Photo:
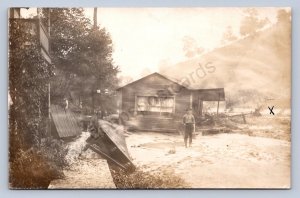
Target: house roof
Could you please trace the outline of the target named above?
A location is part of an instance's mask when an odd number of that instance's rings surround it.
[[[213,89],[197,89],[191,90],[195,93],[198,93],[199,95],[199,99],[201,99],[203,101],[225,101],[225,93],[224,88],[217,88]]]
[[[199,95],[199,99],[203,100],[204,101],[225,101],[225,95],[224,88],[220,88],[204,89],[196,89],[187,87],[180,83],[176,82],[176,80],[173,80],[169,77],[165,77],[167,76],[155,72],[140,79],[132,82],[128,84],[117,89],[117,91],[121,90],[123,88],[137,83],[141,81],[154,75],[156,75],[167,80],[172,82],[180,86],[185,88],[198,95]]]
[[[187,87],[171,79],[170,78],[163,75],[157,72],[155,72],[153,73],[148,75],[137,80],[127,84],[121,87],[117,88],[117,92],[118,91],[124,88],[125,87],[135,84],[145,79],[153,76],[156,75],[167,80],[172,82],[182,87],[184,87],[188,89]]]

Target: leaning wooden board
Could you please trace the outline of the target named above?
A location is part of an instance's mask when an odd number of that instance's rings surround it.
[[[59,137],[62,138],[73,137],[81,134],[81,128],[78,126],[77,119],[74,113],[69,110],[65,111],[64,110],[64,109],[57,105],[51,105],[51,117],[53,121],[55,127]]]
[[[125,170],[127,168],[122,164],[120,163],[116,160],[110,156],[105,151],[104,153],[103,149],[96,144],[92,144],[88,146],[90,147],[89,148],[95,152],[99,154],[107,160],[111,162]]]
[[[99,126],[102,130],[107,136],[111,141],[113,145],[113,148],[108,148],[113,150],[116,148],[117,150],[112,152],[117,152],[116,157],[120,154],[122,156],[119,156],[123,158],[125,157],[126,164],[130,163],[130,166],[134,167],[134,165],[128,151],[126,143],[124,133],[123,135],[123,130],[124,130],[122,126],[110,123],[110,122],[103,120],[98,120]]]

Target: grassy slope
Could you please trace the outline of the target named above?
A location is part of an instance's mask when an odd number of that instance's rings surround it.
[[[276,24],[268,29],[258,32],[254,35],[241,39],[222,47],[218,48],[199,57],[194,58],[184,62],[179,63],[171,67],[162,68],[160,72],[164,74],[171,75],[173,78],[180,79],[187,77],[192,88],[207,88],[224,87],[227,98],[231,97],[235,98],[237,97],[249,106],[256,105],[258,102],[263,103],[266,98],[276,98],[276,103],[288,108],[290,104],[291,72],[291,51],[290,32],[285,25]],[[217,69],[213,72],[209,73],[210,70],[205,69],[206,75],[201,72],[200,77],[194,76],[192,80],[189,74],[199,68],[199,63],[204,66],[208,62]]]

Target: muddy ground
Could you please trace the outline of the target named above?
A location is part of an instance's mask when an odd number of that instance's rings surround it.
[[[184,179],[190,188],[288,188],[290,185],[290,142],[284,140],[280,140],[269,138],[256,137],[239,134],[221,134],[210,136],[201,136],[201,133],[195,136],[192,147],[185,149],[182,138],[178,135],[153,133],[151,132],[145,132],[141,133],[135,133],[128,136],[127,139],[128,148],[135,164],[142,167],[146,171],[153,172],[169,170],[174,171],[176,175]]]
[[[172,180],[171,174],[174,176],[174,181],[183,181],[183,184],[176,185],[172,184],[174,186],[182,186],[186,188],[290,188],[290,151],[291,147],[290,136],[290,124],[289,117],[272,119],[269,117],[253,117],[247,119],[247,124],[236,124],[232,129],[229,124],[226,127],[226,133],[222,132],[218,134],[209,135],[209,133],[204,135],[201,128],[197,128],[193,141],[192,147],[185,148],[182,135],[178,133],[150,132],[125,132],[127,146],[134,163],[140,171],[146,173],[144,179],[149,179],[149,174],[154,175],[161,175],[159,177],[166,175]],[[99,155],[90,150],[84,151],[85,141],[90,134],[86,132],[68,145],[69,151],[66,160],[71,164],[71,168],[64,171],[67,178],[59,181],[53,181],[49,188],[114,188],[119,186],[117,183],[113,184],[113,179],[109,171],[107,164]],[[141,180],[138,177],[135,181],[131,181],[136,187]],[[122,188],[126,187],[126,177],[124,182]],[[151,184],[151,188],[156,188],[155,184]],[[147,183],[142,186],[147,187]]]
[[[201,128],[198,128],[194,137],[192,147],[188,148],[184,148],[183,137],[179,134],[144,132],[138,132],[130,133],[126,139],[128,148],[134,163],[144,168],[142,169],[149,172],[170,171],[174,171],[176,175],[184,179],[190,188],[290,188],[290,151],[291,147],[290,138],[290,124],[289,117],[276,117],[266,116],[264,117],[247,117],[247,123],[243,124],[235,124],[234,129],[226,128],[227,133],[222,133],[211,135],[202,135]]]

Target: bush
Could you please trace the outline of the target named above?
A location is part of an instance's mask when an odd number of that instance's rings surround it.
[[[64,157],[66,154],[66,150],[62,144],[55,140],[48,139],[42,144],[40,148],[31,148],[25,151],[21,149],[17,151],[16,156],[10,163],[10,175],[9,182],[11,188],[21,189],[28,188],[42,189],[46,189],[51,181],[51,180],[55,179],[64,178],[63,169],[67,164],[64,159]]]
[[[126,173],[125,171],[121,170],[114,170],[112,169],[111,171],[113,178],[115,184],[117,188],[126,189],[124,188],[135,189],[157,189],[178,188],[186,188],[188,187],[184,180],[177,176],[172,173],[164,171],[160,172],[154,172],[152,173],[143,171],[139,169],[136,169],[136,171],[132,173]]]

